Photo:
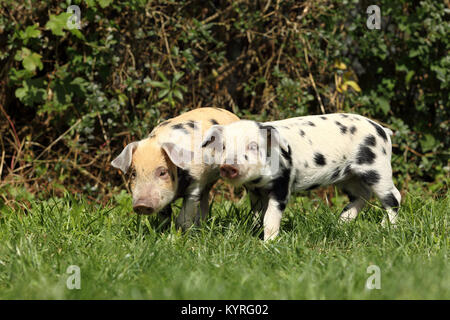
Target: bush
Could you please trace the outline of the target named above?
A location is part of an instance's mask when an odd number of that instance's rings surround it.
[[[449,162],[449,73],[450,67],[448,6],[436,1],[378,1],[382,17],[381,30],[369,30],[366,25],[368,1],[204,1],[148,1],[130,0],[117,3],[110,0],[66,1],[18,1],[6,0],[0,6],[0,101],[2,117],[0,123],[2,152],[0,188],[10,195],[11,185],[19,186],[32,193],[61,193],[66,189],[107,198],[117,185],[125,181],[110,168],[109,162],[127,142],[144,137],[160,120],[200,106],[215,106],[228,109],[243,117],[265,120],[327,112],[355,112],[377,119],[395,131],[393,165],[400,183],[406,186],[411,179],[431,183],[431,191],[447,188]],[[81,29],[68,29],[67,22],[72,16],[66,11],[70,4],[80,5],[81,13]]]

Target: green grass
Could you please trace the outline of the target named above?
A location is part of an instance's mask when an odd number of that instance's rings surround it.
[[[437,200],[409,194],[403,202],[398,228],[383,228],[379,225],[383,211],[375,206],[368,208],[353,222],[343,225],[337,223],[337,216],[343,205],[344,198],[331,199],[337,204],[330,208],[320,201],[299,197],[290,204],[283,220],[281,234],[275,242],[265,243],[259,239],[260,230],[252,227],[246,199],[235,206],[229,202],[214,202],[211,217],[202,226],[185,233],[177,232],[172,223],[161,228],[157,219],[138,217],[131,213],[129,197],[118,197],[120,205],[102,207],[68,196],[55,200],[35,201],[27,211],[14,211],[6,207],[0,208],[0,299],[339,299],[450,299],[449,236],[449,217],[450,195]],[[366,279],[371,275],[366,271],[369,265],[378,265],[381,271],[381,290],[365,290]],[[66,286],[68,265],[78,265],[81,269],[81,290],[69,290]]]

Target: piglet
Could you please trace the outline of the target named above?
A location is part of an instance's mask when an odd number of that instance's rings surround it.
[[[226,125],[216,125],[211,127],[206,134],[201,147],[215,151],[215,159],[220,165],[220,175],[234,185],[244,185],[249,193],[251,204],[254,211],[263,213],[264,240],[274,239],[279,233],[281,218],[292,192],[311,189],[332,184],[337,185],[348,195],[350,202],[344,209],[339,218],[343,221],[353,220],[374,192],[386,210],[391,224],[395,223],[401,196],[392,180],[391,158],[392,146],[390,137],[392,131],[361,115],[340,113],[317,116],[305,116],[278,121],[261,123],[247,120],[242,120]],[[385,217],[383,224],[387,221]]]
[[[219,179],[219,168],[217,163],[206,163],[204,160],[206,156],[201,148],[201,144],[204,132],[213,125],[227,124],[240,119],[234,114],[223,109],[215,108],[198,108],[161,123],[154,129],[146,139],[130,143],[123,150],[118,157],[111,162],[112,166],[126,173],[132,168],[131,187],[134,211],[139,214],[152,214],[160,212],[170,212],[170,203],[180,197],[184,199],[177,223],[181,228],[186,229],[208,216],[208,195],[212,185]]]

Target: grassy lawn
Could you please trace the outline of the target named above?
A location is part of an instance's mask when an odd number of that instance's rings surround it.
[[[156,218],[138,217],[131,213],[130,198],[123,194],[108,206],[91,205],[81,198],[67,197],[34,203],[27,211],[14,211],[6,207],[0,208],[0,299],[249,299],[450,299],[449,233],[449,218],[450,196],[435,200],[411,194],[404,197],[398,228],[381,228],[380,223],[383,211],[375,206],[370,206],[353,222],[342,225],[337,222],[337,217],[344,204],[344,197],[331,199],[336,204],[330,208],[321,201],[300,197],[291,202],[283,219],[281,235],[275,242],[263,243],[259,238],[260,230],[252,227],[246,198],[236,205],[230,202],[214,202],[210,219],[201,226],[186,233],[177,232],[172,223],[162,226]],[[81,290],[70,290],[66,288],[67,270],[70,265],[78,265],[81,271]],[[377,265],[381,272],[381,289],[369,290],[365,288],[366,279],[372,275],[366,269],[371,265]]]

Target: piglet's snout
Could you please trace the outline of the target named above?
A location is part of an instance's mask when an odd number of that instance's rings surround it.
[[[239,170],[237,166],[226,164],[224,164],[220,166],[220,175],[225,178],[232,179],[236,178],[239,174]]]
[[[150,201],[146,199],[138,199],[137,201],[133,201],[133,210],[138,214],[149,215],[153,213],[154,211],[154,207]]]

